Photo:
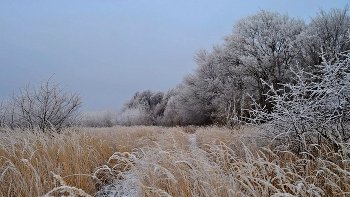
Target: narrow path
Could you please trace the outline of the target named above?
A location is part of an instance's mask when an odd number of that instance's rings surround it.
[[[139,197],[141,196],[140,191],[140,186],[138,181],[136,177],[132,172],[129,172],[122,176],[125,178],[121,180],[119,179],[114,180],[114,183],[109,185],[103,186],[101,190],[97,192],[96,197]]]
[[[115,179],[113,183],[108,185],[103,186],[100,191],[99,191],[94,195],[97,197],[140,197],[141,195],[140,190],[141,192],[141,186],[136,176],[132,171],[133,170],[128,170],[123,173],[123,178],[121,179]],[[200,161],[205,162],[209,161],[204,152],[198,145],[197,140],[196,134],[194,133],[192,134],[188,134],[188,138],[189,148],[191,153],[191,157],[196,160]]]
[[[110,176],[113,174],[109,174],[108,171],[118,174],[118,176],[114,178],[112,184],[105,185],[94,195],[97,197],[137,197],[141,196],[141,186],[139,181],[132,169],[130,165],[134,165],[134,163],[137,158],[135,154],[126,152],[115,152],[110,158],[108,162],[108,167],[104,167],[108,169],[106,176]]]
[[[190,149],[192,157],[193,158],[197,159],[197,161],[205,162],[206,163],[212,165],[206,154],[204,150],[200,148],[197,142],[197,138],[195,133],[193,134],[189,134],[188,139],[190,145]]]
[[[188,141],[189,139],[189,143],[191,147],[192,148],[196,149],[199,148],[197,143],[196,134],[195,133],[193,134],[189,134]]]

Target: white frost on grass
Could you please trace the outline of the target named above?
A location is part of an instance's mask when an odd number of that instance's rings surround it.
[[[207,157],[205,153],[199,146],[197,142],[197,138],[195,133],[193,134],[189,134],[188,139],[190,147],[192,158],[197,160],[198,161],[204,162],[211,165],[214,165],[214,163],[210,161],[208,157]]]
[[[108,184],[102,186],[100,190],[94,196],[101,197],[136,197],[141,196],[141,184],[138,179],[136,175],[133,171],[134,165],[138,159],[134,153],[124,152],[115,152],[108,160],[107,164],[97,170],[94,174],[95,178],[99,177],[100,181],[104,182],[108,182]]]
[[[117,166],[122,169],[119,175],[114,179],[112,184],[108,184],[103,186],[95,195],[97,197],[138,197],[142,196],[142,189],[150,190],[163,196],[171,196],[163,190],[150,187],[146,187],[141,184],[138,178],[131,168],[131,166],[134,166],[135,162],[142,165],[144,161],[137,159],[133,153],[118,153],[113,154],[107,163],[115,165],[111,167],[106,166],[109,170],[116,169]],[[199,147],[197,142],[197,138],[195,134],[188,134],[188,141],[190,148],[191,153],[190,153],[193,157],[192,159],[203,161],[209,161],[208,159]],[[161,170],[161,166],[156,165],[154,172],[156,175],[159,170],[163,172],[162,170],[167,171],[165,168]],[[191,163],[187,161],[178,161],[174,163],[186,163],[190,168],[194,169]],[[170,172],[165,174],[169,175],[169,179],[176,180]]]
[[[191,146],[191,148],[198,148],[197,140],[196,139],[196,135],[194,134],[189,134],[188,141],[189,139],[189,143]]]
[[[96,193],[96,197],[137,197],[141,196],[141,186],[137,178],[133,173],[130,171],[123,175],[123,179],[115,179],[113,184],[103,186],[101,190]]]

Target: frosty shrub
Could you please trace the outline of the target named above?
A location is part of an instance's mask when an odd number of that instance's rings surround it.
[[[79,123],[81,126],[90,127],[111,127],[117,124],[116,123],[117,116],[115,112],[108,109],[106,110],[100,111],[96,111],[84,112],[81,117]]]
[[[152,125],[152,122],[150,117],[146,110],[141,106],[138,106],[134,108],[128,108],[126,109],[122,112],[117,115],[117,124],[120,125],[124,126],[141,125]]]
[[[268,101],[273,103],[274,107],[272,113],[267,113],[262,106],[255,104],[255,109],[251,110],[252,117],[252,121],[259,124],[264,123],[272,126],[274,132],[275,139],[287,139],[291,141],[294,151],[303,152],[308,144],[313,144],[330,143],[334,148],[338,149],[349,143],[350,132],[349,128],[350,110],[350,61],[349,52],[338,54],[333,60],[326,60],[322,55],[323,61],[320,66],[320,74],[315,74],[309,73],[298,67],[294,72],[294,84],[283,84],[282,89],[276,89],[271,85],[267,97]]]
[[[163,101],[164,92],[159,91],[155,92],[149,91],[151,90],[147,90],[142,92],[136,92],[132,98],[126,102],[125,102],[123,107],[121,111],[117,115],[117,125],[125,125],[129,126],[136,125],[160,125],[166,105],[167,99]]]
[[[5,112],[4,114],[5,108],[3,104],[3,101],[0,101],[0,126],[2,127],[4,125],[5,121]]]
[[[28,128],[33,130],[37,128],[42,131],[51,130],[59,131],[64,127],[75,124],[78,111],[82,104],[81,97],[76,93],[71,93],[63,89],[57,84],[51,84],[50,79],[43,82],[38,86],[36,86],[29,84],[23,88],[19,88],[19,93],[13,94],[10,101],[5,103],[3,108],[0,112],[2,119],[1,126],[10,127],[11,129],[18,128]]]

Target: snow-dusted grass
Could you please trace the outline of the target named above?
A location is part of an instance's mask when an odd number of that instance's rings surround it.
[[[111,128],[71,128],[60,134],[51,133],[47,134],[29,131],[0,131],[0,196],[142,196],[350,196],[350,159],[342,152],[335,152],[327,146],[313,146],[313,153],[307,153],[298,155],[282,148],[269,148],[267,141],[260,137],[253,129],[247,128],[236,130],[215,127],[205,128],[173,128],[151,127],[115,127]]]
[[[56,187],[69,185],[83,190],[89,193],[93,193],[95,189],[94,184],[91,180],[91,174],[96,166],[102,165],[105,161],[114,151],[109,144],[105,143],[100,139],[86,132],[77,132],[71,129],[61,134],[49,133],[51,134],[44,134],[39,132],[25,131],[5,131],[0,133],[0,196],[39,196],[43,195]],[[66,185],[57,178],[62,177]]]

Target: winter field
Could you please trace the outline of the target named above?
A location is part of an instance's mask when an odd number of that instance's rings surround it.
[[[247,127],[234,130],[215,127],[174,127],[170,128],[137,126],[137,127],[87,128],[72,128],[65,130],[62,134],[2,129],[0,133],[0,196],[276,196],[350,196],[350,161],[341,151],[335,152],[325,144],[312,147],[313,152],[295,154],[283,147],[273,145],[260,131]]]
[[[172,196],[176,197],[277,196],[333,196],[350,197],[350,24],[349,5],[342,9],[334,8],[327,11],[321,9],[308,23],[301,19],[262,9],[256,13],[236,21],[230,34],[224,37],[222,44],[213,46],[212,50],[200,49],[193,57],[198,67],[183,78],[182,82],[165,92],[147,90],[135,93],[123,106],[119,112],[107,109],[103,111],[81,111],[83,100],[80,93],[71,92],[49,78],[39,84],[29,83],[15,91],[6,99],[0,101],[0,197],[17,196],[57,196],[135,197]],[[110,90],[107,85],[120,84],[126,90],[134,86],[128,80],[121,83],[116,81],[102,86],[106,91]],[[113,67],[125,64],[117,58],[106,62]],[[91,79],[87,81],[103,83],[110,80]],[[156,41],[152,46],[162,50]],[[164,83],[162,79],[153,79],[158,83]],[[116,88],[114,94],[124,94]],[[84,86],[81,91],[90,87],[79,81]],[[35,48],[45,45],[35,43]],[[105,104],[105,97],[98,102]],[[158,73],[157,69],[148,69],[153,72]],[[17,51],[10,48],[9,54]],[[11,86],[12,79],[5,83]],[[16,56],[8,55],[10,59]],[[101,97],[97,92],[92,93]]]

